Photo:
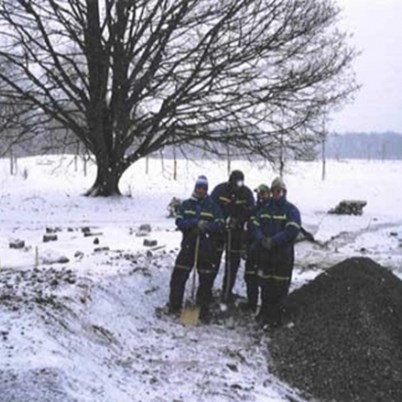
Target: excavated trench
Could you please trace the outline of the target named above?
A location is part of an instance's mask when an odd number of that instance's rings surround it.
[[[308,400],[317,399],[321,401],[402,401],[402,281],[388,270],[367,258],[350,258],[332,267],[309,283],[291,294],[287,302],[284,325],[270,334],[268,347],[270,353],[271,369],[283,380],[304,392]]]

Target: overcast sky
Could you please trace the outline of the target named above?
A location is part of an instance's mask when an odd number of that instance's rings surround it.
[[[401,22],[402,10],[402,0],[336,0],[343,10],[341,27],[345,27],[353,36],[350,41],[363,53],[354,61],[354,68],[358,82],[363,85],[361,89],[355,96],[355,101],[351,104],[345,106],[342,111],[331,116],[330,129],[340,132],[353,131],[394,131],[402,133],[402,26]]]

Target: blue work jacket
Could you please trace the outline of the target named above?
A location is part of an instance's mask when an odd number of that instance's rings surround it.
[[[259,210],[256,216],[252,220],[254,240],[259,244],[264,237],[271,237],[273,249],[289,246],[292,246],[301,228],[301,220],[300,213],[296,206],[286,200],[285,196],[277,200],[271,199],[266,205]]]
[[[208,221],[204,235],[212,234],[221,231],[224,227],[224,221],[222,212],[216,203],[212,200],[210,196],[206,195],[204,198],[200,199],[194,196],[182,203],[179,209],[176,219],[177,228],[182,231],[184,237],[196,229],[199,221]]]
[[[240,228],[249,218],[252,210],[255,204],[253,194],[249,188],[244,185],[239,188],[233,186],[227,181],[216,186],[212,192],[211,197],[219,206],[222,210],[225,219],[230,218],[236,218],[238,225]]]

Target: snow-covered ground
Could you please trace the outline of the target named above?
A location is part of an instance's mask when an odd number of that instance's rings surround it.
[[[206,161],[178,161],[178,180],[173,180],[173,161],[150,160],[147,173],[145,160],[137,163],[122,177],[120,189],[127,197],[106,199],[82,197],[83,192],[93,183],[95,168],[90,166],[87,177],[83,175],[81,161],[77,167],[71,156],[19,159],[17,176],[9,176],[9,160],[0,160],[0,401],[94,401],[98,402],[149,401],[269,401],[303,400],[298,393],[269,373],[267,365],[267,337],[256,330],[251,318],[195,327],[184,327],[173,319],[156,314],[155,309],[166,304],[170,275],[181,237],[166,209],[173,196],[183,199],[190,196],[196,178],[200,173],[208,176],[210,188],[227,179],[227,163]],[[297,162],[288,166],[285,178],[288,188],[288,199],[299,207],[305,227],[313,233],[321,245],[303,242],[297,244],[293,288],[313,279],[318,273],[349,256],[364,255],[402,275],[402,188],[401,184],[402,162],[346,161],[328,161],[326,181],[321,181],[321,164]],[[252,189],[262,182],[270,183],[275,175],[268,165],[234,161],[230,167],[245,171],[246,183]],[[360,199],[368,201],[362,216],[331,215],[326,212],[343,199]],[[153,228],[147,239],[156,240],[161,248],[151,251],[143,245],[144,237],[136,236],[139,226],[146,223]],[[243,297],[245,293],[241,269],[235,290]],[[43,242],[46,229],[57,236],[57,241]],[[25,247],[20,249],[9,248],[13,240],[24,240]],[[84,227],[90,228],[91,236],[84,236]]]

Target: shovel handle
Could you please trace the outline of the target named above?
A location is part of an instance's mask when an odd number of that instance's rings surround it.
[[[195,298],[196,278],[196,273],[197,269],[199,252],[200,238],[200,234],[197,234],[195,248],[194,257],[194,261],[192,271],[192,278],[191,297],[192,301],[195,302]]]
[[[224,297],[224,303],[228,302],[229,295],[229,291],[231,280],[231,266],[230,262],[231,252],[231,230],[229,227],[227,234],[227,238],[226,253],[225,257],[226,273],[226,287]]]

